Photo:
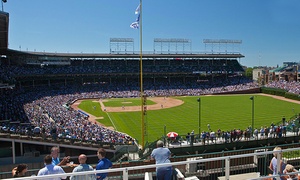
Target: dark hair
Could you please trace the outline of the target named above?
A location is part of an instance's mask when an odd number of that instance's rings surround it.
[[[28,168],[27,164],[19,164],[16,169],[16,171],[14,177],[19,177],[21,172],[26,169]],[[23,176],[22,174],[21,176]]]
[[[46,155],[44,159],[44,162],[47,164],[51,164],[52,163],[52,159],[51,155]]]
[[[98,149],[98,154],[101,154],[102,157],[105,157],[106,156],[106,152],[105,149],[101,148]]]

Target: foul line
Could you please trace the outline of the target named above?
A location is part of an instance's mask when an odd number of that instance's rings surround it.
[[[113,121],[109,115],[109,113],[107,111],[106,113],[110,120],[113,125],[114,128],[117,132],[117,129],[114,123],[113,122]]]
[[[116,131],[117,131],[117,129],[114,123],[113,122],[112,118],[110,117],[108,112],[105,110],[105,106],[102,101],[101,98],[99,101],[101,109],[104,113],[105,111],[107,115],[113,126]]]

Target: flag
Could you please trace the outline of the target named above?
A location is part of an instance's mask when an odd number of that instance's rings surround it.
[[[139,14],[140,10],[140,4],[139,4],[136,9],[135,12],[135,14]]]
[[[138,22],[134,22],[130,24],[130,27],[134,29],[138,29],[139,27],[139,23]]]
[[[130,26],[130,27],[134,29],[138,29],[139,28],[139,24],[140,14],[138,14],[138,16],[135,22],[131,23]]]
[[[130,27],[134,29],[138,29],[139,27],[140,12],[140,4],[139,4],[136,9],[135,11],[135,15],[136,13],[138,16],[135,22],[131,23],[130,26]]]

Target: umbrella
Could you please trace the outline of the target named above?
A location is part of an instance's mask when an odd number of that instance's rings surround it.
[[[178,133],[174,132],[169,132],[167,135],[167,137],[172,138],[176,138],[178,135]]]

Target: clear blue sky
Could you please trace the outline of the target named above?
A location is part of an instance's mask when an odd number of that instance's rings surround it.
[[[300,62],[300,0],[295,0],[143,0],[142,24],[143,34],[143,51],[153,51],[153,38],[175,38],[190,39],[192,43],[192,51],[205,51],[204,39],[224,39],[243,40],[239,50],[245,57],[240,60],[242,65],[251,66],[265,65],[270,66],[282,65],[284,61]],[[4,11],[10,13],[9,32],[9,49],[34,51],[88,53],[109,53],[109,38],[134,38],[134,50],[139,51],[139,30],[132,29],[128,26],[137,18],[134,12],[140,0],[9,0],[4,5]]]

